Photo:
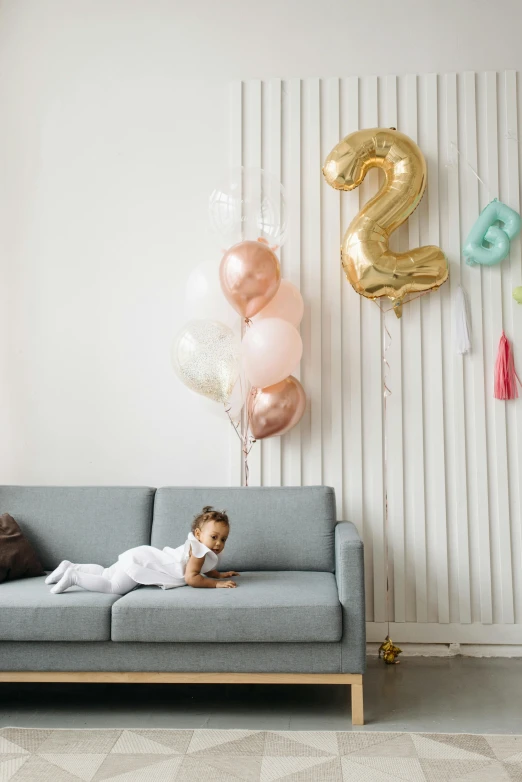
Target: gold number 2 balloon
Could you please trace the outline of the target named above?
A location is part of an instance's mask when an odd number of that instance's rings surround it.
[[[342,263],[347,278],[357,293],[372,299],[385,296],[392,300],[398,318],[402,313],[402,299],[409,294],[437,288],[448,279],[448,263],[440,247],[428,246],[416,248],[404,253],[397,253],[389,250],[389,237],[409,216],[418,206],[426,187],[426,164],[422,152],[410,138],[394,129],[375,128],[356,131],[343,139],[328,156],[323,167],[323,174],[328,184],[339,190],[353,190],[361,184],[370,168],[377,167],[384,171],[385,183],[375,197],[368,202],[349,225],[342,242]]]

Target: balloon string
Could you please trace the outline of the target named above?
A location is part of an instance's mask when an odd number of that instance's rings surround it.
[[[256,441],[248,432],[248,423],[245,431],[239,431],[240,424],[234,422],[230,414],[231,406],[225,407],[225,411],[233,428],[241,443],[243,458],[245,482],[245,486],[248,486],[249,471],[248,458],[253,445]]]
[[[450,146],[454,148],[458,155],[462,160],[469,168],[477,179],[485,187],[488,194],[488,197],[491,201],[491,192],[489,187],[487,183],[480,177],[478,173],[472,165],[465,156],[461,153],[456,144],[452,141],[450,141]],[[448,164],[452,165],[453,163]]]
[[[246,488],[249,484],[249,470],[248,457],[253,445],[256,441],[249,432],[248,400],[241,413],[240,422],[234,423],[230,414],[231,407],[225,407],[225,411],[233,428],[240,440],[243,458],[243,471]],[[242,325],[242,332],[241,336],[243,337],[245,328],[249,328],[252,324],[251,318],[244,318]],[[239,378],[241,389],[241,398],[243,398],[243,380],[240,372]]]
[[[386,579],[386,621],[388,638],[390,633],[390,597],[389,574],[389,518],[388,495],[388,443],[387,420],[387,397],[391,396],[392,392],[388,384],[388,376],[391,372],[391,368],[387,358],[387,355],[392,343],[392,337],[387,324],[386,315],[395,309],[393,305],[385,310],[379,300],[371,299],[381,311],[383,328],[382,333],[381,355],[383,371],[382,375],[383,391],[383,427],[384,435],[383,439],[384,455],[384,548]],[[430,293],[429,289],[412,297],[401,303],[404,305]]]
[[[386,397],[391,395],[392,393],[387,384],[387,373],[391,373],[390,366],[386,356],[389,348],[391,346],[392,338],[386,322],[386,315],[392,308],[385,311],[384,312],[381,307],[381,312],[383,312],[383,327],[384,331],[383,336],[384,348],[382,356],[383,364],[383,383],[384,389],[383,394],[385,407],[386,405]]]
[[[246,421],[245,428],[243,435],[243,450],[244,462],[245,484],[248,488],[249,471],[248,457],[253,446],[256,441],[249,431],[250,425],[249,405],[247,400],[245,405],[244,416],[243,420]],[[250,393],[252,393],[251,389]]]
[[[432,291],[428,290],[420,293],[408,299],[401,302],[401,305],[404,306],[419,298],[428,294]],[[383,309],[382,305],[374,299],[371,299],[379,308],[384,315],[393,310],[395,310],[395,306],[393,305],[387,309]]]
[[[457,144],[450,140],[450,147],[453,147],[466,166],[470,169],[479,182],[485,187],[488,194],[488,197],[491,201],[491,191],[488,185],[479,175],[474,167],[458,148]],[[518,136],[510,130],[504,136],[507,141],[515,141],[519,146],[522,142],[520,142]],[[452,160],[446,167],[454,165]]]
[[[243,470],[245,485],[247,488],[249,484],[249,476],[248,453],[246,450],[246,439],[248,431],[249,422],[248,411],[248,404],[242,408],[240,421],[241,423],[241,438],[243,461]],[[243,340],[246,328],[250,327],[250,321],[248,318],[244,318],[244,322],[241,323],[241,340]],[[241,385],[241,393],[243,389]]]
[[[391,307],[384,310],[380,302],[373,301],[380,309],[382,316],[382,333],[381,354],[383,371],[382,375],[383,391],[383,429],[384,435],[383,439],[384,457],[384,548],[386,583],[386,613],[387,635],[389,639],[390,633],[390,595],[389,572],[389,518],[388,495],[388,444],[387,421],[387,397],[393,395],[388,383],[388,376],[391,371],[390,365],[387,358],[387,354],[392,342],[392,337],[387,324],[386,315],[395,308]]]

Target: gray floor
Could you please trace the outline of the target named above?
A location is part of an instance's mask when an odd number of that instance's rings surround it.
[[[0,684],[0,727],[15,726],[46,728],[187,728],[297,730],[351,730],[348,688],[335,686],[187,685],[124,685]],[[354,730],[415,731],[459,733],[479,733],[522,734],[522,659],[410,658],[395,666],[387,666],[375,659],[370,660],[365,682],[365,726]]]

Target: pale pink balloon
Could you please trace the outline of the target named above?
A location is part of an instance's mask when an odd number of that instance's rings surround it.
[[[306,394],[300,382],[294,377],[290,376],[281,382],[264,389],[256,388],[251,390],[248,403],[248,413],[251,432],[255,439],[264,439],[269,437],[282,435],[295,426],[303,416],[306,406]]]
[[[241,315],[245,318],[251,318],[267,305],[277,292],[281,280],[279,260],[267,244],[257,241],[245,241],[231,247],[223,256],[220,267],[220,279],[222,291],[230,304]]]
[[[303,347],[301,338],[296,328],[287,321],[279,318],[267,318],[254,323],[246,330],[242,343],[243,363],[245,374],[253,386],[260,388],[264,388],[280,382],[293,373],[301,359]]]
[[[301,295],[299,291],[292,283],[282,278],[278,291],[268,304],[252,319],[256,321],[266,318],[281,318],[288,321],[297,328],[302,320],[304,309],[304,303]]]

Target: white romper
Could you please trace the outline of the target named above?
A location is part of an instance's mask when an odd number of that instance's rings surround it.
[[[119,555],[118,563],[128,576],[140,585],[154,585],[166,589],[185,586],[185,572],[190,556],[190,550],[196,558],[206,557],[200,572],[204,574],[209,571],[216,569],[219,563],[219,556],[202,543],[190,532],[185,543],[174,549],[167,546],[161,550],[152,546],[140,546],[126,551]]]

